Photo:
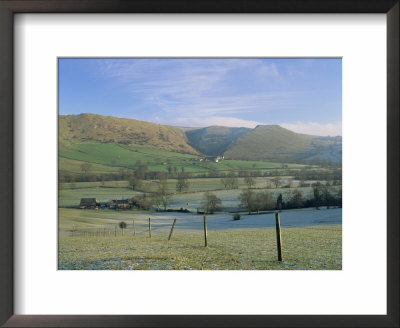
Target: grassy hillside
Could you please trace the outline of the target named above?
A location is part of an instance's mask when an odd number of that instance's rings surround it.
[[[164,150],[192,154],[198,154],[198,152],[189,145],[184,131],[178,128],[169,126],[164,126],[153,123],[121,118],[91,114],[82,114],[78,115],[59,115],[59,135],[60,139],[68,140],[72,139],[80,141],[93,141],[112,144],[139,145],[144,145],[153,147]]]
[[[246,128],[234,128],[219,126],[211,126],[209,127],[186,131],[186,133],[189,143],[192,147],[205,154],[215,156],[224,154],[224,153],[232,142],[238,138],[248,133],[252,129]]]
[[[318,159],[322,159],[330,161],[334,163],[340,163],[342,159],[342,142],[328,142],[320,143],[313,140],[312,145],[303,151],[292,155],[292,160],[299,162],[305,162],[312,161]]]
[[[258,126],[254,129],[217,126],[202,128],[181,128],[128,119],[109,117],[91,114],[59,116],[59,142],[60,172],[78,173],[83,161],[101,165],[92,168],[93,173],[107,173],[114,172],[120,167],[132,168],[139,161],[147,165],[149,170],[166,172],[169,165],[179,168],[185,167],[186,172],[196,172],[212,170],[225,170],[247,168],[268,169],[277,165],[264,163],[260,165],[260,161],[285,162],[292,162],[303,163],[317,159],[325,159],[339,163],[342,156],[341,149],[342,145],[341,138],[319,137],[299,134],[275,125]],[[241,160],[243,162],[201,163],[194,159],[201,154],[214,155],[225,155],[226,159]]]
[[[90,173],[97,175],[111,173],[117,173],[118,169],[111,166],[103,165],[89,162],[85,161],[76,160],[62,157],[59,157],[58,164],[59,174],[61,175],[66,174],[70,174],[74,175],[82,173],[82,165],[87,164],[91,164],[90,169]]]
[[[258,126],[251,132],[233,142],[229,148],[225,153],[226,158],[238,159],[249,160],[247,159],[264,160],[288,160],[292,157],[293,153],[301,152],[311,146],[312,142],[312,138],[283,128],[277,125],[270,125],[266,126]]]
[[[225,153],[225,158],[248,160],[257,160],[286,161],[302,163],[308,162],[317,159],[323,160],[328,160],[335,163],[340,163],[342,158],[342,144],[341,137],[322,137],[312,136],[296,133],[276,125],[268,125],[266,126],[259,126],[242,137],[233,142]]]
[[[74,140],[64,141],[59,144],[59,155],[60,169],[64,168],[68,168],[71,173],[79,168],[73,166],[71,160],[98,164],[112,168],[103,172],[108,172],[116,170],[120,167],[133,168],[135,164],[139,161],[148,166],[149,170],[156,171],[166,171],[168,165],[177,164],[188,166],[190,172],[191,165],[188,160],[195,156],[186,154],[162,150],[154,148],[137,145],[127,145],[93,142],[78,142]]]
[[[262,171],[281,168],[282,164],[277,162],[257,161],[227,160],[218,163],[212,162],[202,162],[195,160],[196,156],[174,152],[167,151],[149,147],[137,145],[129,145],[113,144],[94,142],[79,142],[75,140],[63,140],[59,144],[59,173],[62,174],[78,175],[82,173],[82,164],[91,163],[88,173],[96,175],[110,173],[118,173],[121,167],[133,169],[136,163],[140,162],[146,165],[149,171],[166,172],[172,168],[180,173],[183,167],[185,172],[197,174],[215,171],[223,171],[227,173],[231,171],[246,170],[260,170]],[[287,168],[298,169],[304,165],[294,164],[289,164]]]

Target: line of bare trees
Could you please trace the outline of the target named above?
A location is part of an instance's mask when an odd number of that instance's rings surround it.
[[[333,207],[342,207],[342,188],[338,189],[319,183],[313,185],[313,191],[311,195],[305,196],[299,189],[295,189],[283,195],[279,194],[277,198],[274,198],[270,192],[262,191],[264,192],[257,192],[249,188],[244,189],[240,194],[238,198],[241,208],[247,210],[250,215],[253,212],[259,213],[260,211],[269,210],[273,210],[290,209],[315,207],[317,209],[324,206],[328,208]]]

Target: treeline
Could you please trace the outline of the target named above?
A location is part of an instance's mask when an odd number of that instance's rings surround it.
[[[269,169],[264,171],[255,169],[240,169],[233,171],[228,172],[213,170],[199,174],[195,177],[210,178],[221,178],[232,177],[232,176],[240,178],[253,177],[265,177],[288,176],[294,176],[294,178],[301,181],[306,180],[336,181],[338,182],[342,180],[342,172],[341,168],[323,169],[308,168],[304,168],[300,170],[296,169]]]
[[[139,161],[131,168],[120,167],[117,172],[111,173],[92,173],[92,164],[86,163],[81,165],[81,173],[73,174],[60,171],[59,178],[59,183],[88,182],[117,181],[128,181],[132,179],[142,180],[165,179],[178,179],[184,173],[186,178],[215,178],[226,179],[256,177],[267,177],[292,176],[301,182],[307,180],[329,181],[333,184],[341,184],[342,176],[342,171],[340,168],[326,169],[304,168],[300,170],[283,168],[286,166],[283,163],[281,169],[271,169],[264,171],[257,169],[248,169],[240,168],[237,170],[226,171],[214,170],[210,170],[206,172],[194,173],[185,172],[185,167],[178,168],[173,166],[167,166],[167,172],[153,171],[149,170],[147,165]]]
[[[296,189],[283,195],[279,194],[277,198],[274,198],[270,192],[256,192],[249,188],[243,190],[239,196],[240,207],[248,211],[249,213],[263,211],[289,209],[294,209],[315,207],[317,209],[326,206],[327,208],[334,207],[342,207],[342,188],[338,189],[319,183],[317,183],[312,186],[313,191],[311,195],[306,196],[298,189]]]
[[[133,178],[140,180],[161,179],[165,177],[166,173],[160,172],[149,171],[147,165],[143,164],[139,161],[131,168],[120,167],[117,172],[113,173],[99,173],[97,174],[90,171],[92,167],[90,163],[86,163],[81,165],[81,173],[74,174],[63,172],[59,172],[59,182],[63,183],[64,182],[68,183],[79,182],[91,182],[114,181],[128,181]]]
[[[319,180],[337,182],[341,182],[342,180],[342,169],[340,168],[336,168],[329,170],[324,170],[310,169],[304,168],[302,169],[294,172],[293,176],[294,174],[295,179],[302,181],[307,180]]]

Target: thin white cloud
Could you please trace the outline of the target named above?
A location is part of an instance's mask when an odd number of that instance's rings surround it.
[[[265,79],[271,78],[275,79],[279,77],[278,69],[274,63],[267,64],[260,60],[256,59],[251,60],[231,59],[220,60],[216,59],[211,59],[204,61],[200,61],[193,59],[180,60],[176,59],[164,60],[138,59],[140,60],[97,60],[100,74],[106,77],[115,79],[116,87],[141,98],[143,102],[158,106],[167,110],[171,109],[178,111],[179,105],[183,105],[184,111],[196,104],[200,105],[203,110],[209,107],[225,109],[229,111],[234,101],[237,102],[239,98],[242,103],[246,101],[245,109],[251,106],[265,106],[267,101],[272,103],[271,97],[276,99],[276,95],[263,91],[263,95],[258,92],[250,93],[244,92],[231,97],[227,96],[228,92],[226,83],[228,74],[232,71],[244,70]],[[239,107],[236,102],[234,107]],[[224,106],[219,105],[224,102]]]
[[[124,116],[166,124],[186,126],[202,126],[219,125],[235,127],[254,127],[262,123],[257,121],[274,122],[299,119],[305,121],[294,123],[282,123],[281,126],[296,132],[314,135],[341,135],[341,123],[323,124],[306,121],[319,119],[299,114],[300,110],[295,109],[317,106],[313,102],[309,103],[314,91],[293,88],[285,82],[288,76],[307,77],[309,60],[301,65],[297,63],[285,68],[272,62],[255,59],[250,60],[232,59],[212,59],[201,61],[194,59],[173,59],[103,60],[97,62],[97,73],[101,79],[109,80],[110,94],[116,90],[131,97],[132,101],[132,108],[126,108]],[[249,120],[237,118],[238,116],[249,118]]]
[[[274,111],[287,108],[293,108],[295,105],[295,94],[287,92],[285,93],[264,93],[227,96],[206,96],[193,98],[183,101],[176,98],[173,99],[169,98],[153,96],[146,98],[147,103],[155,106],[168,117],[177,116],[181,117],[190,115],[190,118],[196,117],[201,118],[223,116],[229,116],[246,115],[258,112],[267,119],[269,111]]]
[[[263,123],[255,121],[239,119],[240,118],[231,117],[213,116],[209,116],[211,117],[197,118],[182,117],[174,119],[170,124],[179,126],[198,127],[216,126],[239,127],[244,127],[253,128],[258,125],[262,125]],[[164,124],[161,119],[158,123]]]
[[[295,132],[300,133],[311,135],[322,136],[337,136],[342,135],[342,123],[334,123],[322,124],[314,122],[310,122],[306,123],[302,122],[296,123],[285,123],[279,124],[283,127],[290,130]]]

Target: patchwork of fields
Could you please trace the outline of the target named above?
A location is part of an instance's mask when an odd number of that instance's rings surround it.
[[[189,173],[193,173],[208,172],[213,170],[222,171],[227,171],[243,169],[248,170],[252,169],[263,170],[278,169],[282,167],[282,163],[258,161],[226,160],[219,163],[212,162],[201,162],[197,160],[198,156],[172,152],[139,145],[127,145],[87,142],[65,141],[60,143],[59,154],[59,172],[73,174],[81,173],[80,168],[81,164],[92,163],[91,173],[117,173],[119,168],[133,168],[138,161],[147,165],[148,171],[168,172],[168,166],[176,167],[179,173],[183,169]],[[306,166],[299,164],[286,164],[287,168],[298,169]]]
[[[182,192],[176,191],[177,179],[166,179],[166,187],[170,193],[168,208],[173,210],[184,209],[190,212],[160,212],[140,210],[78,209],[81,198],[96,198],[97,202],[105,202],[115,199],[129,199],[135,196],[154,193],[159,189],[160,180],[142,180],[140,187],[133,190],[128,181],[108,181],[59,183],[59,215],[58,219],[59,235],[59,270],[142,270],[273,270],[277,269],[294,270],[340,270],[342,265],[341,234],[342,213],[341,208],[332,208],[288,210],[281,212],[281,219],[283,246],[283,262],[278,262],[276,252],[275,218],[272,212],[256,215],[241,215],[240,220],[233,220],[231,212],[240,210],[239,195],[249,187],[244,178],[237,178],[237,189],[226,189],[219,178],[187,178],[188,188]],[[137,161],[146,164],[149,170],[166,172],[169,165],[193,173],[215,170],[230,172],[246,169],[270,170],[282,168],[282,163],[225,160],[220,163],[194,161],[195,156],[169,152],[142,146],[131,146],[111,144],[79,143],[72,142],[67,146],[60,147],[59,172],[80,175],[83,163],[90,163],[90,174],[117,173],[122,167],[133,168]],[[312,187],[300,187],[299,182],[291,176],[280,176],[282,186],[274,189],[271,177],[255,177],[251,189],[255,192],[268,192],[273,201],[281,194],[284,200],[289,199],[294,190],[299,191],[305,199],[313,196]],[[207,215],[208,247],[204,247],[203,216],[196,213],[203,208],[202,199],[206,191],[211,191],[222,203],[216,214]],[[173,220],[177,219],[171,241],[167,241]],[[303,165],[287,164],[288,168],[301,169]],[[151,239],[149,235],[149,217],[151,222]],[[339,190],[340,186],[334,186],[331,191]],[[119,228],[122,222],[127,226],[123,229]],[[289,181],[292,188],[286,187]]]
[[[225,190],[222,185],[219,178],[203,178],[199,179],[188,179],[189,185],[187,191],[179,193],[175,191],[177,179],[168,179],[167,185],[172,194],[170,208],[184,208],[194,212],[199,208],[204,192],[209,191],[213,191],[222,201],[222,209],[229,210],[237,209],[238,203],[238,196],[246,185],[243,178],[238,178],[238,189]],[[104,183],[98,182],[63,183],[59,191],[59,207],[65,207],[78,206],[81,198],[86,198],[95,197],[98,201],[103,202],[113,199],[124,199],[133,197],[143,192],[131,189],[127,181],[105,181]],[[280,194],[287,195],[293,192],[294,188],[276,188],[268,189],[271,179],[269,178],[255,178],[254,191],[268,191],[274,199]],[[152,192],[157,190],[158,181],[146,180],[140,188],[148,192]],[[312,193],[312,187],[297,187],[304,197],[309,197]],[[298,182],[294,181],[292,185],[296,186]]]

